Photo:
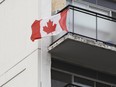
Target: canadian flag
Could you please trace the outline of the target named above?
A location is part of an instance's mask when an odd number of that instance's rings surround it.
[[[67,15],[68,10],[65,10],[61,12],[53,16],[52,16],[49,18],[44,19],[40,20],[35,20],[31,27],[32,28],[32,32],[31,39],[33,41],[37,39],[41,39],[43,37],[49,36],[56,35],[63,31],[67,31],[65,32],[69,31],[67,29],[66,23]]]

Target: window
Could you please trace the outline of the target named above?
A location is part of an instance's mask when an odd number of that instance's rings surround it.
[[[61,72],[53,70],[52,69],[51,77],[52,75],[51,79],[52,77],[52,87],[64,87],[66,84],[71,83],[71,75]]]
[[[112,17],[115,18],[116,18],[116,12],[113,12],[112,10]]]
[[[83,8],[89,10],[102,14],[109,16],[111,16],[111,10],[101,6],[100,5],[96,5],[96,0],[74,0],[72,3],[72,0],[66,0],[68,6],[68,4],[70,4],[75,5],[75,6]],[[103,0],[101,0],[101,1],[102,1]]]
[[[52,82],[51,80],[52,84],[52,87],[63,87],[68,84],[70,83],[76,85],[80,87],[116,87],[116,81],[115,83],[116,79],[114,75],[113,77],[109,74],[102,73],[98,71],[94,71],[87,68],[86,69],[82,67],[73,65],[72,64],[61,61],[54,59],[52,59],[52,65],[51,76]],[[88,74],[94,75],[94,77],[92,77]],[[67,86],[70,87],[77,87],[75,86]],[[104,77],[105,75],[105,79]]]
[[[85,87],[94,87],[94,82],[89,80],[78,77],[74,77],[74,83],[80,86]]]
[[[96,87],[110,87],[112,86],[108,85],[101,83],[96,83]]]

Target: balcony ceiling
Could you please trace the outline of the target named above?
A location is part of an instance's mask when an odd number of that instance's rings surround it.
[[[49,47],[49,52],[51,53],[52,57],[57,59],[65,61],[73,64],[82,66],[88,68],[112,74],[116,74],[116,54],[115,47],[111,46],[110,46],[107,44],[105,44],[101,42],[96,42],[95,40],[81,36],[74,34],[68,33],[58,40],[51,45]]]

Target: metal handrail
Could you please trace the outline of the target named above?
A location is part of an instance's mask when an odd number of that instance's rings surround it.
[[[116,18],[102,14],[92,11],[78,7],[71,5],[67,5],[67,6],[58,12],[59,13],[65,10],[66,9],[70,9],[82,12],[83,13],[85,13],[96,17],[97,15],[97,17],[105,19],[111,21],[116,22]]]
[[[71,83],[69,83],[63,87],[82,87]]]

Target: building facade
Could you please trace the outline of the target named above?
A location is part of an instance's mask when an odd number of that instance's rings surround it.
[[[116,64],[116,45],[115,47],[116,41],[115,39],[116,35],[115,33],[116,29],[116,0],[59,0],[59,3],[55,5],[54,3],[58,2],[58,0],[5,0],[1,0],[0,7],[0,33],[1,37],[0,50],[1,53],[0,58],[0,87],[116,87],[116,72],[115,68]],[[64,9],[69,8],[67,19],[67,24],[69,31],[68,33],[62,33],[56,36],[43,38],[33,42],[30,40],[31,30],[31,26],[34,20],[40,19],[45,17],[49,17],[53,14],[55,14],[66,6],[68,7]]]

